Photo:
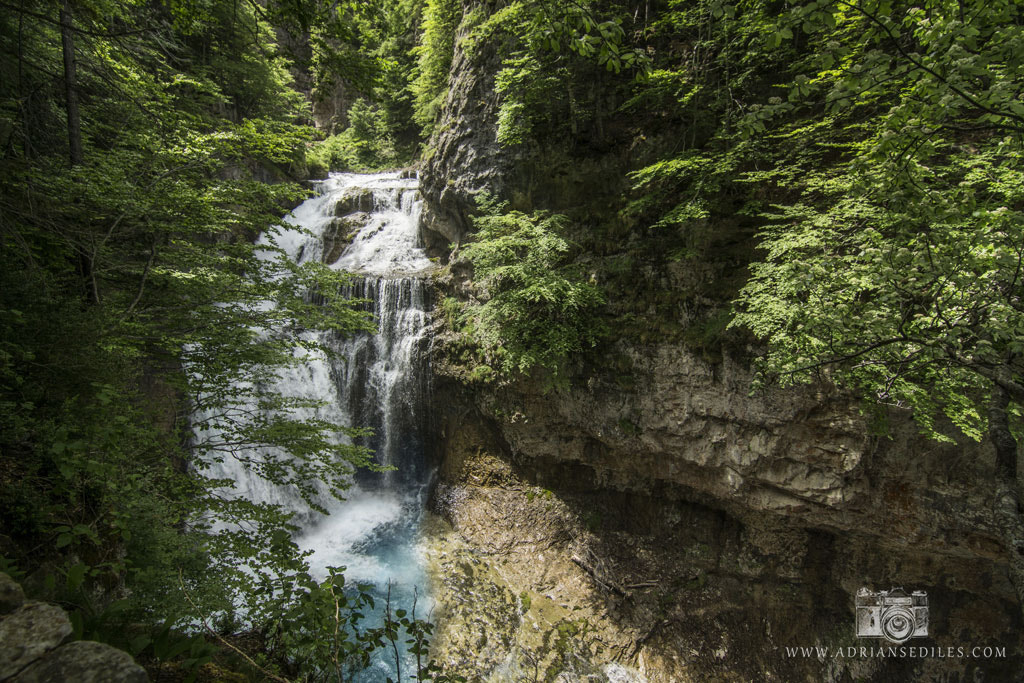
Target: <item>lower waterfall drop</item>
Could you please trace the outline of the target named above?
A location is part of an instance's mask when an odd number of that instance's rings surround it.
[[[418,245],[418,222],[421,209],[416,180],[392,172],[372,175],[335,174],[319,184],[319,193],[295,209],[284,221],[296,227],[261,237],[258,244],[277,244],[296,263],[318,260],[335,269],[355,273],[349,296],[365,300],[378,325],[377,334],[361,333],[342,340],[325,333],[305,331],[336,352],[334,359],[307,353],[300,364],[282,371],[274,387],[282,394],[317,399],[322,405],[298,416],[373,430],[373,435],[360,441],[374,452],[376,463],[396,468],[386,472],[358,471],[342,502],[325,493],[317,499],[329,515],[310,510],[296,490],[266,484],[232,458],[214,466],[210,474],[236,482],[231,495],[277,504],[296,514],[292,520],[301,527],[294,540],[303,551],[312,551],[308,559],[313,576],[319,580],[326,578],[328,566],[344,566],[347,583],[373,584],[378,607],[390,590],[392,606],[407,609],[418,600],[417,617],[424,618],[430,609],[426,575],[417,542],[430,472],[425,461],[426,408],[428,404],[427,339],[428,305],[424,276],[434,266]],[[395,677],[393,654],[378,652],[371,667],[351,680],[373,682]],[[416,668],[407,653],[401,667],[404,675]]]

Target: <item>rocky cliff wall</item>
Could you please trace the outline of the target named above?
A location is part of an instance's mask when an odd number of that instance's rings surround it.
[[[596,374],[576,388],[546,393],[527,382],[500,389],[475,390],[442,377],[437,383],[437,401],[448,406],[441,419],[441,479],[435,507],[454,527],[441,546],[449,554],[442,573],[453,590],[488,595],[487,587],[536,605],[548,599],[559,616],[536,627],[555,634],[565,618],[582,619],[595,629],[572,643],[589,654],[604,642],[603,654],[583,657],[592,664],[626,663],[652,681],[706,680],[711,675],[744,680],[973,680],[976,672],[1012,681],[1019,663],[1019,613],[984,490],[976,484],[990,476],[990,455],[980,448],[941,447],[917,439],[909,425],[898,425],[891,440],[873,437],[854,403],[808,390],[748,398],[746,366],[727,358],[715,365],[673,346],[628,350],[636,358],[634,390]],[[928,646],[998,645],[1008,648],[1007,657],[982,661],[942,659],[819,661],[786,657],[786,646],[856,647],[878,643],[854,638],[854,597],[859,588],[887,589],[895,585],[927,592],[932,610]],[[519,663],[551,652],[520,645],[506,650]],[[520,643],[524,625],[507,615],[503,622],[510,643]],[[468,615],[480,606],[465,609],[453,651],[465,651]],[[483,561],[467,577],[465,558]]]
[[[474,208],[473,197],[477,192],[489,188],[500,189],[504,173],[511,167],[496,140],[497,102],[493,79],[501,61],[496,55],[490,55],[485,62],[475,65],[463,49],[457,47],[453,57],[446,100],[423,163],[420,189],[430,206],[423,216],[420,230],[430,251],[444,256],[470,229],[470,218]],[[466,28],[461,26],[456,35],[456,45],[460,46],[466,35]],[[459,172],[449,172],[457,168]]]
[[[994,457],[988,448],[973,444],[944,445],[920,439],[905,413],[866,418],[857,402],[826,386],[751,394],[750,348],[739,345],[711,355],[679,341],[641,341],[624,335],[579,365],[567,388],[547,391],[536,378],[495,387],[469,384],[456,352],[454,335],[439,322],[434,343],[441,476],[434,506],[451,525],[438,527],[432,551],[445,610],[439,650],[450,664],[501,680],[550,680],[567,672],[613,680],[1016,680],[1022,665],[1020,608],[1007,578],[1005,556],[988,504]],[[590,193],[594,208],[623,186],[629,154],[610,146],[582,161],[572,173],[544,165],[545,154],[499,147],[495,133],[497,103],[493,82],[498,56],[469,57],[456,51],[448,98],[421,184],[429,206],[423,225],[425,240],[437,250],[453,247],[468,235],[475,191],[489,189],[523,208],[562,209]],[[895,585],[929,593],[930,637],[906,643],[937,648],[1002,646],[990,657],[834,657],[834,648],[879,646],[885,642],[854,637],[854,596],[858,588],[887,589]],[[465,272],[438,280],[445,295],[466,296]],[[785,648],[818,645],[833,647],[827,657],[790,656]],[[688,278],[636,272],[668,289]],[[876,420],[888,421],[888,437],[877,436]]]

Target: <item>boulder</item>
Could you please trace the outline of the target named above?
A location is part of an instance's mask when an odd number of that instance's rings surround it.
[[[5,573],[0,572],[0,615],[7,614],[21,607],[24,602],[24,594],[21,586]]]
[[[358,233],[359,229],[365,225],[367,218],[367,213],[355,213],[347,216],[333,219],[324,230],[322,239],[323,243],[322,262],[327,265],[333,264],[338,260],[345,249],[354,239]]]
[[[23,669],[49,651],[55,649],[71,636],[72,628],[67,616],[63,610],[56,606],[37,602],[29,602],[0,620],[0,681],[6,680]]]
[[[90,641],[75,641],[62,646],[33,664],[9,681],[12,683],[144,683],[150,679],[145,670],[134,662],[130,654],[102,643]]]
[[[373,208],[373,191],[369,189],[359,188],[355,188],[345,193],[335,206],[335,216],[344,216],[358,212],[370,212]]]

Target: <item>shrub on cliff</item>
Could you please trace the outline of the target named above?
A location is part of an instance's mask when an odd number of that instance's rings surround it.
[[[472,242],[462,250],[461,257],[473,265],[475,281],[482,290],[482,301],[468,304],[462,314],[466,331],[478,345],[487,366],[503,374],[526,373],[538,366],[547,369],[558,379],[569,356],[594,346],[606,331],[596,314],[605,300],[596,284],[585,279],[578,264],[570,263],[571,245],[563,236],[568,225],[567,217],[539,212],[531,214],[508,210],[508,206],[484,195],[479,202],[482,214],[473,221],[477,231]]]

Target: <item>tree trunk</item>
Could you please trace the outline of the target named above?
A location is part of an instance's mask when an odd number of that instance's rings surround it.
[[[24,74],[24,14],[19,11],[18,20],[18,74],[17,78],[18,82],[19,108],[22,116],[23,138],[22,147],[24,156],[27,160],[33,157],[31,120],[29,116],[31,92],[26,92]]]
[[[69,143],[69,158],[72,167],[81,165],[83,161],[82,139],[77,86],[77,80],[71,0],[64,0],[60,13],[60,18],[64,71],[68,139]],[[94,271],[94,264],[92,258],[84,247],[80,247],[81,250],[78,257],[78,268],[83,281],[85,300],[94,304],[99,303],[99,294]]]
[[[65,0],[60,13],[60,18],[63,54],[68,134],[70,153],[70,159],[72,166],[81,164],[83,157],[77,87],[75,55],[72,25],[72,16],[70,0]]]
[[[1024,613],[1024,522],[1021,515],[1017,476],[1017,442],[1010,430],[1007,412],[1009,397],[1005,390],[997,385],[993,387],[993,393],[989,409],[989,436],[996,450],[996,482],[993,509],[995,520],[999,527],[1008,555],[1010,579],[1018,596],[1019,607]]]

